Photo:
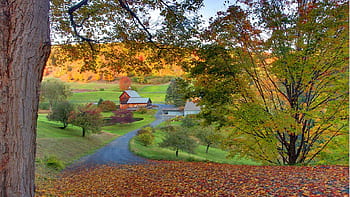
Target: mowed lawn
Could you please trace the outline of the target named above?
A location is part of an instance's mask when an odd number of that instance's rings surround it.
[[[124,134],[149,124],[155,120],[154,113],[155,115],[156,110],[150,110],[145,114],[135,113],[134,118],[144,118],[142,120],[127,124],[114,124],[116,125],[102,127],[102,132],[95,134],[90,134],[86,137],[82,137],[82,128],[70,125],[65,129],[59,129],[62,125],[61,123],[53,121],[48,121],[45,114],[38,114],[37,137],[36,171],[37,181],[44,181],[49,177],[57,175],[58,171],[56,170],[58,163],[61,163],[63,168],[81,157],[92,153],[118,137]],[[113,113],[104,113],[103,115],[107,117]]]
[[[290,196],[349,196],[349,190],[348,182],[349,174],[349,168],[340,166],[318,166],[312,167],[290,166],[259,166],[237,165],[197,162],[159,161],[155,161],[149,164],[138,165],[102,166],[88,169],[84,168],[74,171],[71,170],[64,172],[61,178],[51,181],[47,181],[37,186],[36,193],[37,196],[209,196]]]
[[[82,104],[87,103],[97,103],[101,99],[106,100],[110,100],[119,105],[119,97],[122,93],[119,89],[118,84],[91,83],[69,83],[71,88],[75,91],[69,99],[72,103],[78,103]],[[168,84],[164,84],[160,85],[138,85],[137,91],[142,97],[146,97],[151,98],[153,103],[164,103],[165,99],[166,91],[168,87]]]

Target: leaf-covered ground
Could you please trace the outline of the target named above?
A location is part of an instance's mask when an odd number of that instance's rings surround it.
[[[209,163],[174,162],[160,161],[145,165],[100,166],[95,168],[83,168],[79,170],[69,171],[65,171],[60,179],[39,184],[37,188],[37,196],[333,196],[349,196],[349,168],[341,166],[317,166],[311,167],[289,166],[256,166],[236,165]]]

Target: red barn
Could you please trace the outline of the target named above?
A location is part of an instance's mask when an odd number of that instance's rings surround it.
[[[120,102],[120,109],[137,108],[144,107],[148,107],[152,106],[152,102],[150,98],[144,98],[139,95],[136,91],[132,90],[126,90],[119,96]]]

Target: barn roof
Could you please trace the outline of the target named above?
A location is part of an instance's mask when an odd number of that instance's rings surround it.
[[[132,90],[127,90],[123,91],[125,92],[131,97],[141,97],[136,91]]]
[[[188,102],[190,101],[186,102],[184,110],[187,111],[200,111],[200,106],[197,106],[197,104],[193,102]]]
[[[127,104],[133,104],[148,103],[150,100],[150,98],[145,98],[137,97],[139,98],[131,97],[127,102]]]

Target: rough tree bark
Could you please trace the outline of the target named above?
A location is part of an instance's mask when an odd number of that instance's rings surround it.
[[[39,97],[39,91],[43,70],[50,51],[49,20],[49,0],[0,0],[0,196],[34,196],[34,171],[36,144],[36,125]]]

